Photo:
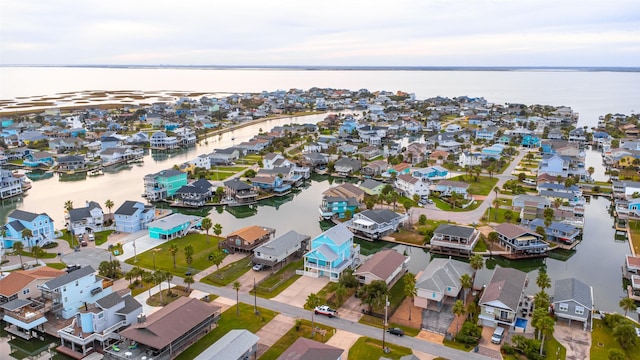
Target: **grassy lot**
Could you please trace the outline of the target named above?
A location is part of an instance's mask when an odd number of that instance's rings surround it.
[[[208,179],[214,181],[222,181],[235,174],[235,172],[215,171],[210,171],[208,175],[207,176]]]
[[[412,354],[411,349],[404,347],[391,344],[387,342],[384,347],[389,347],[390,353],[384,353],[382,347],[382,341],[366,337],[360,337],[354,344],[349,351],[348,357],[351,359],[378,359],[381,357],[397,360],[404,356]]]
[[[110,234],[113,233],[114,230],[107,230],[105,231],[96,232],[95,235],[95,242],[96,246],[102,245],[102,244],[106,243]]]
[[[629,223],[629,227],[631,235],[631,239],[632,245],[636,254],[640,254],[640,226],[639,221],[634,220],[630,220]]]
[[[405,297],[404,292],[405,283],[404,281],[404,277],[400,277],[400,278],[389,290],[389,301],[391,309],[395,309],[400,306]]]
[[[470,177],[471,181],[464,181],[467,179],[463,174],[458,176],[451,179],[451,180],[467,182],[470,185],[468,191],[469,193],[477,195],[482,195],[486,196],[493,190],[498,181],[498,178],[494,177],[491,178],[487,176],[479,176],[477,182],[474,180],[476,176]]]
[[[232,306],[222,314],[218,323],[217,327],[202,338],[179,355],[176,359],[181,360],[187,360],[195,358],[199,354],[226,334],[233,329],[246,329],[254,333],[261,329],[267,323],[275,317],[277,313],[263,308],[259,308],[260,315],[254,314],[254,309],[252,305],[240,303],[240,315],[236,316],[236,306]]]
[[[371,255],[383,249],[392,248],[395,244],[379,240],[374,242],[360,239],[356,237],[354,240],[354,242],[360,245],[360,253],[365,256]]]
[[[232,283],[248,271],[251,267],[251,259],[248,257],[246,257],[233,263],[229,264],[225,266],[219,270],[209,275],[201,280],[202,282],[213,285],[224,286],[228,285]]]
[[[217,249],[219,238],[209,235],[209,244],[207,244],[206,238],[206,234],[191,233],[182,238],[173,239],[143,253],[137,254],[138,262],[133,258],[127,259],[125,263],[149,269],[154,269],[154,256],[155,260],[156,269],[167,271],[177,276],[184,276],[185,272],[191,268],[193,273],[201,271],[213,265],[213,263],[207,258],[211,252]],[[191,265],[187,264],[184,249],[187,245],[191,245],[194,249],[193,259]],[[173,257],[169,249],[174,243],[179,249],[176,255],[176,268],[173,267]]]
[[[212,170],[213,171],[234,172],[237,172],[246,170],[248,168],[244,166],[220,166],[218,167],[213,167]]]
[[[516,218],[520,215],[518,213],[511,210],[506,209],[499,208],[496,210],[493,206],[487,209],[482,218],[489,222],[493,222],[502,223],[507,222],[505,218],[505,213],[511,211],[512,215],[511,223],[516,222]]]
[[[464,208],[461,207],[461,204],[454,208],[447,202],[439,198],[432,198],[437,208],[438,208],[445,211],[460,212],[464,212],[473,210],[477,208],[483,202],[481,201],[474,201],[474,203]]]
[[[285,334],[258,359],[263,360],[275,360],[299,338],[302,337],[319,341],[324,343],[332,337],[335,329],[321,324],[315,324],[316,327],[326,331],[325,337],[321,335],[321,333],[316,332],[312,338],[311,336],[311,331],[312,329],[311,322],[307,320],[300,320],[300,324],[297,330],[295,325]]]
[[[593,360],[608,360],[608,351],[611,349],[616,349],[623,350],[616,339],[614,338],[612,329],[605,326],[602,320],[594,319],[592,335],[592,344],[590,354],[590,358]],[[640,341],[637,341],[636,345],[626,351],[627,359],[632,360],[640,360]]]
[[[24,257],[30,257],[35,259],[35,255],[27,248],[24,248],[26,249],[19,252],[19,253],[14,251],[13,253],[12,251],[12,255],[16,256],[21,255]],[[56,257],[58,253],[50,253],[43,250],[42,250],[38,256],[38,259],[51,259]]]
[[[483,241],[479,240],[476,244],[472,251],[475,252],[484,252],[488,251],[488,249],[486,243]]]
[[[442,344],[448,347],[464,351],[469,351],[472,347],[472,345],[460,343],[453,340],[448,340],[444,339]]]
[[[368,325],[382,329],[383,327],[383,319],[373,316],[365,314],[361,318],[358,322],[362,324]],[[400,328],[404,331],[406,336],[417,336],[420,330],[410,327],[394,323],[389,323],[388,328],[396,327]]]
[[[416,245],[423,245],[425,242],[424,236],[417,232],[403,229],[397,232],[390,235],[392,237],[397,241],[400,242],[408,243]]]
[[[299,259],[299,260],[291,262],[283,267],[263,281],[258,287],[257,292],[258,296],[266,298],[272,298],[280,293],[298,279],[302,275],[293,275],[271,291],[267,293],[264,289],[268,289],[274,286],[284,279],[296,270],[302,268],[305,259]]]
[[[47,263],[46,266],[57,269],[62,270],[66,269],[67,265],[63,263]]]
[[[347,292],[341,302],[337,302],[337,301],[333,295],[335,291],[339,284],[340,283],[334,282],[330,282],[326,285],[320,290],[317,294],[320,298],[324,300],[326,304],[335,309],[340,308],[346,300],[352,296],[355,292],[356,288],[346,288]],[[309,310],[311,309],[304,306]]]
[[[559,343],[553,336],[552,336],[545,339],[544,350],[547,360],[562,360],[566,359],[566,348]]]

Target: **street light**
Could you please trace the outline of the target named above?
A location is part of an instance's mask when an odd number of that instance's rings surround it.
[[[136,247],[135,238],[133,242],[134,256],[134,261],[136,262],[138,261]]]

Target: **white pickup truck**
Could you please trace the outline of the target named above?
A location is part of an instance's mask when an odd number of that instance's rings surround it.
[[[328,306],[326,305],[322,305],[324,306],[318,306],[314,308],[314,312],[317,316],[319,314],[328,316],[330,318],[337,316],[337,311],[336,311],[332,309]]]

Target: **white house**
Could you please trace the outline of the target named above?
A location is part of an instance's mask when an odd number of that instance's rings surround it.
[[[409,198],[412,198],[414,194],[422,197],[429,195],[429,187],[428,183],[421,180],[408,174],[404,174],[397,176],[395,185],[399,191]]]

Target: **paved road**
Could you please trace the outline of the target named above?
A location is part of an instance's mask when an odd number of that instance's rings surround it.
[[[496,196],[495,192],[491,191],[490,193],[478,208],[465,212],[452,212],[440,210],[434,205],[428,205],[423,208],[411,208],[412,223],[417,222],[421,214],[425,214],[429,220],[449,220],[456,223],[463,224],[467,224],[480,223],[480,220],[486,211],[492,204]],[[514,159],[504,172],[493,176],[499,179],[496,186],[501,189],[505,182],[514,178],[511,174],[522,159],[527,154],[527,150],[521,150],[519,155],[514,158]]]

